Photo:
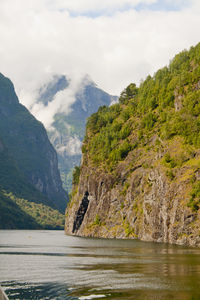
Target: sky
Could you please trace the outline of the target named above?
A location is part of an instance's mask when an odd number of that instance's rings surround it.
[[[41,113],[42,107],[37,109],[33,104],[37,96],[38,90],[56,74],[65,74],[71,78],[71,92],[67,91],[70,96],[68,108],[73,101],[73,96],[80,86],[81,78],[87,74],[101,88],[113,95],[118,95],[129,83],[133,82],[137,84],[149,74],[153,74],[158,69],[168,64],[175,54],[196,44],[200,41],[199,29],[200,25],[200,0],[194,0],[0,0],[0,72],[11,79],[15,86],[18,95],[21,102],[34,111],[36,116],[46,114]],[[62,102],[60,97],[59,100],[60,108]],[[39,118],[45,123],[44,117]]]

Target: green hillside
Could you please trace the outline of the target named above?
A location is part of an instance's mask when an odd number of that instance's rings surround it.
[[[0,191],[0,212],[1,210],[0,219],[0,229],[64,229],[64,215],[57,211],[46,205],[33,202],[26,200],[22,198],[18,198],[11,193],[7,193],[4,191]]]
[[[34,201],[34,202],[38,203],[42,202],[48,205],[49,201],[47,197],[39,192],[34,186],[30,184],[21,171],[18,166],[16,162],[3,143],[2,139],[0,137],[0,185],[3,190],[12,192],[13,193],[18,197],[22,197],[30,199],[30,201]]]
[[[37,223],[35,220],[25,213],[23,211],[15,202],[11,200],[9,196],[6,196],[4,192],[0,190],[0,229],[28,229],[26,228],[33,229],[40,229],[41,227]]]
[[[159,141],[169,140],[176,136],[182,137],[184,144],[196,149],[200,146],[200,53],[200,43],[196,47],[192,47],[189,51],[184,51],[177,55],[171,62],[168,67],[159,70],[153,77],[148,76],[138,89],[135,84],[130,84],[122,93],[118,103],[110,107],[101,107],[98,111],[89,118],[87,125],[87,133],[83,148],[83,152],[87,152],[92,161],[96,164],[102,164],[108,169],[113,169],[118,162],[125,159],[129,152],[135,148],[145,147],[154,136],[158,137],[156,148],[162,143]]]
[[[57,210],[64,212],[67,198],[62,186],[58,170],[56,153],[49,141],[44,126],[32,116],[25,107],[20,104],[14,90],[12,82],[7,78],[0,74],[0,229],[4,228],[21,229],[36,229],[40,228],[57,229],[63,228],[64,222],[64,215]]]
[[[56,210],[49,207],[49,199],[37,190],[28,182],[9,153],[8,150],[0,138],[0,229],[38,229],[42,228],[49,229],[62,229],[64,225],[64,215],[61,214]]]
[[[83,157],[81,167],[76,169],[74,173],[72,199],[67,209],[65,230],[69,234],[100,237],[139,238],[143,240],[200,246],[199,232],[200,220],[200,67],[200,43],[195,46],[176,55],[169,65],[159,70],[153,76],[149,76],[137,87],[133,82],[122,92],[118,103],[109,107],[103,106],[88,119],[86,133],[82,148]]]
[[[65,210],[67,199],[67,195],[62,188],[62,185],[58,168],[57,155],[49,140],[46,132],[42,124],[38,121],[35,118],[24,106],[20,104],[15,92],[12,82],[7,78],[0,74],[0,136],[9,154],[12,158],[17,169],[20,170],[20,176],[24,177],[26,181],[43,195],[47,204],[63,212]],[[6,181],[5,178],[1,180]]]

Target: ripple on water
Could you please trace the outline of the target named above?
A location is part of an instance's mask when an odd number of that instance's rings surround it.
[[[173,300],[200,300],[199,284],[200,280],[200,249],[195,249],[184,247],[135,241],[90,239],[65,236],[63,232],[57,231],[0,231],[0,282],[11,300],[74,300],[101,299],[105,298],[111,300]]]
[[[105,295],[98,295],[93,294],[86,296],[82,296],[77,299],[82,300],[88,300],[100,298],[104,298],[107,296]]]

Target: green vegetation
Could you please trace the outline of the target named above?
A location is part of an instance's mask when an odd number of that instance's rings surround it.
[[[132,236],[133,237],[137,237],[135,234],[134,228],[130,226],[129,222],[127,221],[125,221],[123,225],[124,226],[125,236],[128,237]]]
[[[99,108],[98,112],[93,114],[88,120],[87,125],[87,131],[83,146],[83,153],[89,157],[95,165],[101,165],[109,171],[112,171],[119,162],[124,160],[133,149],[143,147],[150,141],[152,136],[157,136],[157,147],[160,147],[160,140],[165,141],[169,140],[176,136],[182,137],[185,144],[191,145],[197,148],[200,146],[200,43],[196,47],[192,47],[189,51],[184,50],[173,59],[168,66],[159,70],[153,77],[149,76],[142,82],[138,88],[132,83],[122,92],[118,103],[109,107],[104,106]],[[173,169],[181,163],[170,157],[170,153],[165,155],[165,162],[168,167]],[[168,176],[172,177],[172,171]]]
[[[24,199],[18,198],[17,198],[13,195],[10,193],[5,196],[7,196],[17,204],[21,209],[25,213],[33,218],[40,227],[46,229],[64,229],[64,215],[59,212],[58,210],[55,210],[50,207],[43,204],[37,204],[33,202],[30,202]]]
[[[78,185],[79,181],[80,173],[81,170],[79,166],[75,166],[74,170],[73,171],[73,177],[72,181],[73,185]]]
[[[0,192],[0,229],[27,229],[25,228],[34,229],[41,229],[41,228],[36,222],[33,218],[28,215],[13,201],[7,196],[6,197],[5,192],[1,191]]]
[[[36,203],[43,203],[47,205],[49,204],[49,201],[47,197],[39,192],[39,191],[28,182],[24,175],[19,168],[16,163],[12,156],[9,152],[7,148],[3,145],[3,147],[0,151],[0,183],[1,189],[11,192],[17,196],[17,197],[27,199]],[[4,144],[3,143],[1,137],[0,139],[0,143]]]
[[[93,223],[93,225],[101,226],[102,224],[100,216],[97,214]]]
[[[171,168],[174,168],[177,164],[174,158],[171,157],[169,153],[166,153],[164,157],[164,161],[165,165]]]
[[[20,104],[11,81],[0,73],[0,228],[25,229],[36,229],[40,228],[51,229],[64,229],[64,214],[58,212],[58,210],[64,212],[66,205],[66,200],[64,192],[62,189],[57,167],[56,154],[48,139],[46,132],[42,124],[33,117],[24,106]]]
[[[0,228],[3,229],[9,228],[12,229],[38,229],[42,228],[49,229],[64,229],[64,215],[60,213],[56,210],[48,206],[49,202],[48,198],[43,195],[38,191],[29,183],[27,181],[23,174],[20,171],[12,157],[0,139],[0,184],[1,188],[0,195]]]
[[[26,228],[33,229],[64,229],[64,215],[57,211],[43,204],[39,204],[32,202],[26,200],[21,198],[17,198],[16,196],[11,193],[7,193],[4,191],[0,191],[0,209],[1,213],[0,218],[0,229],[28,229]]]
[[[120,194],[125,196],[130,185],[130,183],[129,182],[125,182],[123,189],[121,192],[122,193]]]
[[[192,208],[193,211],[197,211],[200,207],[200,182],[198,182],[194,184],[192,189],[190,201],[189,200],[188,206]]]
[[[169,65],[157,71],[153,76],[149,76],[141,83],[139,87],[132,83],[122,92],[118,103],[109,107],[100,107],[97,113],[91,115],[87,122],[86,135],[82,148],[83,152],[84,160],[106,172],[111,173],[115,176],[125,165],[129,166],[134,165],[135,158],[138,162],[141,158],[141,166],[145,169],[158,167],[168,179],[168,184],[177,184],[181,181],[185,181],[188,187],[184,197],[183,201],[188,201],[188,206],[194,211],[198,211],[200,207],[200,184],[194,175],[195,170],[199,157],[200,137],[200,42],[196,47],[191,47],[189,51],[184,50],[180,53],[171,61]],[[126,181],[121,191],[121,196],[125,197],[129,186]],[[129,226],[126,226],[127,235],[129,235]],[[131,167],[127,167],[127,172],[131,171]],[[120,208],[124,207],[123,200]],[[126,163],[122,162],[126,159]]]
[[[167,170],[166,172],[166,176],[171,180],[172,180],[176,177],[175,176],[172,170]]]
[[[0,154],[0,184],[3,189],[13,192],[16,196],[36,202],[41,202],[52,207],[64,212],[66,205],[67,197],[64,192],[57,168],[56,153],[49,141],[46,132],[42,123],[36,120],[23,105],[20,104],[11,81],[0,73],[0,140],[4,147]],[[38,185],[43,186],[42,193],[37,191]]]
[[[107,161],[108,163],[112,162],[114,163],[120,160],[124,160],[132,148],[131,144],[129,142],[128,137],[131,132],[131,124],[127,122],[124,123],[124,114],[121,118],[120,112],[121,112],[120,104],[116,104],[108,108],[104,106],[99,109],[99,111],[91,116],[88,121],[87,126],[88,133],[92,135],[91,142],[88,144],[89,148],[89,152],[94,162],[99,163],[97,162]],[[85,151],[87,152],[87,148],[83,145]]]

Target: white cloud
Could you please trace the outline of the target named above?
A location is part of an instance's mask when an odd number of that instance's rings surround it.
[[[52,9],[57,9],[55,10],[61,9],[77,13],[92,12],[100,11],[104,11],[108,12],[111,11],[115,11],[128,7],[135,7],[139,4],[143,3],[144,4],[151,4],[156,2],[156,0],[91,0],[80,0],[76,1],[72,0],[59,0],[55,1],[54,0],[45,2],[48,3],[48,7]]]
[[[144,1],[138,0],[81,0],[77,1],[71,0],[0,0],[0,72],[11,78],[15,85],[20,99],[23,103],[32,108],[36,116],[50,126],[53,116],[53,109],[60,111],[64,109],[68,111],[74,99],[74,92],[77,87],[75,83],[87,73],[100,87],[113,94],[118,94],[131,82],[139,83],[141,78],[145,78],[147,74],[155,72],[158,68],[168,64],[169,60],[178,52],[199,42],[199,36],[200,20],[199,16],[200,6],[200,0],[188,0],[187,5],[179,11],[156,11],[131,9],[124,11],[118,11],[127,5],[134,7],[141,2],[152,3],[157,0],[148,0]],[[61,92],[47,108],[33,104],[36,97],[38,88],[50,79],[53,74],[66,74],[72,78],[74,85],[71,90]],[[84,16],[72,17],[68,11],[79,13],[90,11],[109,10],[116,11],[111,15],[102,15],[96,18]],[[180,4],[185,1],[175,0]]]
[[[44,124],[46,128],[51,129],[52,124],[54,120],[54,117],[56,113],[63,113],[67,114],[71,112],[71,106],[74,102],[75,100],[75,96],[82,84],[80,80],[71,79],[69,84],[67,88],[57,93],[51,102],[50,102],[45,107],[44,103],[31,101],[33,98],[30,101],[30,97],[29,95],[26,99],[26,94],[23,98],[26,105],[31,111],[36,118]],[[35,93],[35,94],[35,99],[37,99],[39,94]]]
[[[79,138],[76,135],[72,137],[69,137],[67,142],[61,146],[57,147],[57,151],[60,155],[64,155],[64,154],[72,156],[75,155],[81,155],[81,147],[82,143]]]

